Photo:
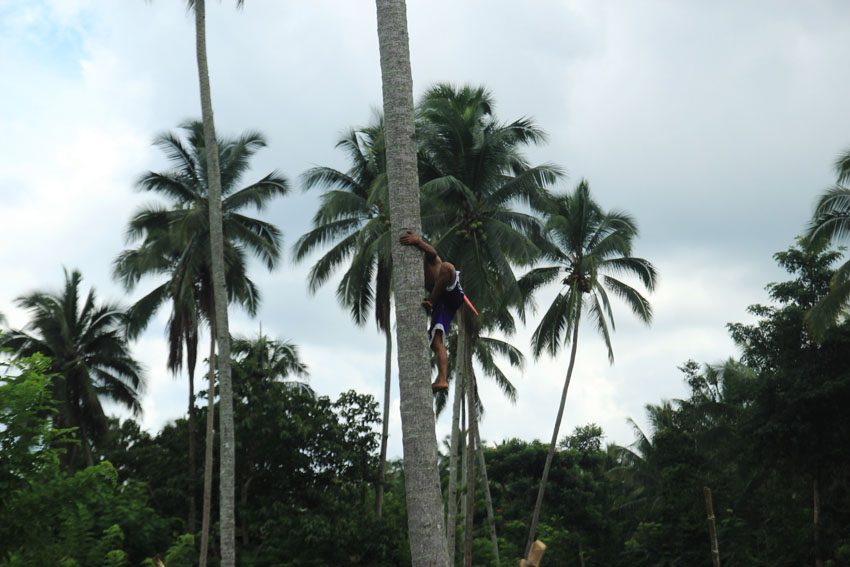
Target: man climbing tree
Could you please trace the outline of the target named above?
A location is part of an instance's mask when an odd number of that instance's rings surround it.
[[[438,372],[436,380],[431,386],[434,392],[448,389],[448,357],[445,345],[445,338],[455,314],[464,303],[465,296],[459,280],[460,273],[454,265],[441,259],[435,249],[413,232],[409,231],[399,239],[403,245],[414,246],[423,252],[424,284],[430,295],[423,300],[422,304],[432,317],[428,332],[432,349],[436,355]]]

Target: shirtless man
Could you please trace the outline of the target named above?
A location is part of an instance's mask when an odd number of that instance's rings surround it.
[[[399,239],[403,245],[414,246],[423,252],[424,280],[426,290],[431,294],[421,302],[431,315],[429,334],[432,349],[436,355],[438,371],[436,381],[431,385],[434,392],[448,389],[448,357],[445,345],[445,338],[455,314],[464,303],[464,293],[459,280],[460,272],[455,269],[454,265],[441,259],[434,248],[425,242],[415,233],[409,231]]]

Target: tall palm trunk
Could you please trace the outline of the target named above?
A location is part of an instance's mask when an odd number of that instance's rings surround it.
[[[536,537],[537,528],[545,490],[551,465],[554,455],[559,431],[564,411],[569,386],[574,366],[577,350],[577,343],[579,326],[581,315],[581,303],[579,303],[575,319],[572,340],[570,359],[558,412],[549,449],[547,455],[532,518],[525,553],[526,558]]]
[[[454,565],[456,542],[457,508],[458,450],[460,432],[460,416],[463,397],[465,378],[464,364],[465,356],[464,356],[466,340],[463,332],[458,332],[454,384],[454,396],[452,412],[452,423],[450,443],[449,472],[447,507],[447,541],[449,561],[449,565]],[[462,330],[463,310],[458,315],[458,328]]]
[[[468,453],[466,449],[468,438],[468,432],[467,409],[466,400],[468,395],[467,384],[465,383],[462,393],[461,402],[461,411],[459,439],[460,471],[460,480],[461,484],[459,489],[460,495],[460,517],[465,519],[467,502],[465,497],[467,488]]]
[[[196,418],[194,404],[195,397],[194,388],[194,368],[190,368],[188,373],[189,391],[188,424],[188,438],[189,452],[188,465],[189,473],[188,492],[189,506],[187,526],[187,532],[194,534],[196,529],[196,496],[195,492],[196,484],[195,480],[196,474],[195,439]]]
[[[408,230],[421,233],[412,87],[405,0],[376,0],[378,33],[381,64],[390,212],[393,238],[394,294],[396,302],[397,337],[403,449],[409,537],[413,566],[446,567],[447,553],[437,457],[437,446],[430,380],[430,368],[423,317],[420,306],[423,284],[421,254],[412,248],[400,245],[398,238]]]
[[[213,468],[215,396],[215,324],[213,319],[210,323],[210,349],[208,379],[208,410],[206,424],[203,500],[200,559],[200,567],[206,567],[209,545],[209,538],[211,519],[211,504]]]
[[[196,48],[205,148],[208,172],[209,222],[211,245],[211,264],[217,341],[219,353],[218,362],[220,390],[220,492],[221,566],[235,567],[235,450],[232,391],[230,367],[230,341],[225,277],[223,228],[221,196],[222,192],[218,149],[214,123],[206,48],[205,25],[205,0],[195,0]]]
[[[92,467],[94,463],[93,455],[91,450],[91,446],[87,429],[82,416],[79,421],[79,429],[78,436],[83,447],[87,467]]]
[[[388,324],[384,331],[386,340],[385,355],[385,377],[381,444],[378,483],[376,489],[376,516],[381,519],[384,493],[384,488],[388,439],[388,428],[391,388],[392,354],[392,336],[391,329]]]
[[[480,431],[476,428],[476,441],[478,460],[481,471],[481,476],[484,485],[485,501],[491,541],[496,567],[500,567],[500,561],[498,541],[492,499],[483,448],[480,437]]]
[[[818,474],[817,469],[812,482],[813,492],[813,532],[815,559],[815,563],[816,567],[823,567],[824,563],[821,552],[820,515],[820,494],[818,480]]]
[[[472,567],[472,550],[475,495],[475,452],[477,433],[477,394],[474,374],[471,370],[470,346],[475,337],[467,337],[467,343],[464,354],[465,372],[467,386],[466,395],[468,410],[468,424],[466,498],[464,541],[464,567]]]

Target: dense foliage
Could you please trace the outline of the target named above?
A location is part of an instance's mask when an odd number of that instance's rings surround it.
[[[561,440],[553,464],[538,534],[548,545],[548,565],[710,565],[710,548],[703,487],[712,488],[721,561],[731,565],[810,565],[816,556],[829,566],[850,562],[850,476],[850,428],[843,412],[850,402],[850,324],[841,322],[816,343],[805,325],[805,312],[827,292],[838,253],[794,247],[775,256],[792,279],[767,286],[772,303],[750,307],[756,322],[729,325],[742,357],[714,367],[689,361],[680,368],[691,393],[684,399],[647,406],[648,432],[636,428],[636,442],[627,448],[604,443],[604,432],[594,424],[578,428]],[[383,518],[375,517],[373,502],[378,459],[377,404],[368,396],[348,391],[335,400],[316,396],[303,382],[284,379],[263,356],[244,356],[234,364],[237,447],[238,540],[241,565],[404,565],[409,563],[401,464],[394,462],[388,471]],[[96,465],[75,472],[60,466],[60,456],[75,439],[67,430],[54,428],[50,360],[40,356],[6,364],[0,389],[0,565],[136,565],[158,554],[169,565],[193,565],[197,559],[193,536],[185,531],[185,419],[177,420],[154,436],[141,430],[136,421],[111,421]],[[547,445],[511,439],[485,449],[502,559],[506,561],[522,555],[528,519]],[[474,549],[475,565],[491,565],[492,554],[479,484]]]

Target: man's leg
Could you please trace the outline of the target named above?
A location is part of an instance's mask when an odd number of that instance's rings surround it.
[[[448,390],[448,383],[447,379],[448,371],[448,357],[446,348],[444,342],[444,333],[438,329],[434,331],[434,337],[431,344],[431,347],[435,354],[437,359],[437,368],[438,372],[436,381],[432,385],[432,391]]]

